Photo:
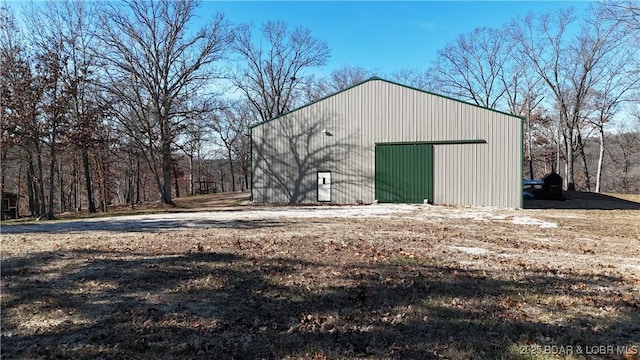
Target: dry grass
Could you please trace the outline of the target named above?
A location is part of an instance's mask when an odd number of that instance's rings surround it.
[[[16,233],[2,235],[2,359],[53,358],[207,359],[212,358],[298,358],[321,359],[350,358],[544,359],[549,358],[640,358],[640,212],[636,210],[495,210],[480,218],[457,216],[459,209],[423,207],[410,216],[348,219],[322,218],[277,220],[234,227],[145,232]],[[512,224],[517,216],[558,223],[558,228]],[[192,208],[203,207],[194,201]]]
[[[226,192],[228,193],[205,194],[175,198],[173,199],[174,205],[168,205],[157,202],[152,202],[136,204],[132,207],[131,205],[109,205],[106,212],[89,213],[87,209],[54,214],[56,220],[64,220],[120,216],[138,215],[164,213],[207,211],[214,209],[222,209],[237,206],[248,203],[250,197],[248,192]],[[10,219],[1,221],[3,225],[10,225],[39,222],[34,217],[30,217],[22,214],[20,219]]]
[[[640,203],[640,194],[608,194],[611,196],[616,197],[621,199],[638,203]]]

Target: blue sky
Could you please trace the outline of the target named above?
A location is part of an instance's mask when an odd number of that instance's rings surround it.
[[[360,66],[375,71],[377,76],[384,76],[402,68],[426,70],[440,49],[463,33],[469,32],[478,27],[498,27],[518,17],[524,17],[528,12],[541,13],[569,7],[582,12],[590,5],[590,1],[221,1],[203,0],[197,16],[204,22],[215,12],[224,13],[229,21],[235,24],[249,22],[257,26],[268,20],[282,20],[291,26],[302,26],[311,30],[312,35],[326,41],[331,49],[331,58],[325,67],[312,72],[324,75],[344,65]],[[8,0],[18,14],[26,1]]]
[[[529,12],[542,13],[562,8],[572,7],[581,12],[591,4],[586,1],[477,1],[472,2],[454,1],[439,2],[435,1],[377,1],[373,2],[359,1],[348,2],[344,1],[204,1],[199,16],[206,17],[213,12],[223,12],[232,23],[250,22],[257,26],[268,20],[283,20],[291,26],[301,25],[311,30],[311,34],[328,42],[332,55],[326,67],[319,73],[327,73],[343,65],[357,65],[370,69],[378,70],[378,75],[382,76],[403,68],[426,70],[438,51],[461,34],[482,26],[497,27]]]

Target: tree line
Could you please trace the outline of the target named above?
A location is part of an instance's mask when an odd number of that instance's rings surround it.
[[[314,75],[330,58],[330,46],[303,26],[293,27],[282,21],[268,21],[261,25],[233,24],[222,14],[200,14],[198,0],[93,2],[77,0],[50,1],[23,7],[20,23],[12,7],[0,4],[0,42],[1,190],[19,194],[30,215],[52,219],[55,213],[74,210],[107,211],[108,205],[158,201],[172,205],[172,198],[205,190],[234,191],[251,187],[249,125],[277,117],[301,105],[381,74],[357,65],[346,65],[323,76]],[[530,14],[497,28],[478,28],[455,39],[439,51],[434,62],[423,69],[401,69],[383,77],[421,89],[457,98],[477,105],[509,112],[525,118],[525,174],[536,178],[554,169],[562,173],[570,190],[638,192],[640,184],[640,27],[640,8],[632,0],[612,3],[594,3],[582,18],[571,9],[545,14]]]

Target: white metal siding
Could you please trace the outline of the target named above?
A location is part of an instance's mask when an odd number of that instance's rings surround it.
[[[409,142],[485,140],[484,144],[434,144],[434,203],[447,204],[521,207],[522,137],[522,123],[520,118],[474,106],[450,99],[419,91],[382,80],[371,80],[253,128],[252,135],[253,140],[254,200],[260,202],[315,202],[317,194],[316,171],[332,171],[332,203],[354,203],[359,200],[369,203],[374,201],[375,144],[389,142]],[[323,135],[322,129],[326,130],[334,136]]]

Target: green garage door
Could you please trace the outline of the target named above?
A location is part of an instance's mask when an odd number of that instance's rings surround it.
[[[375,150],[375,198],[380,202],[409,203],[421,203],[426,199],[433,200],[433,144],[377,144]]]

